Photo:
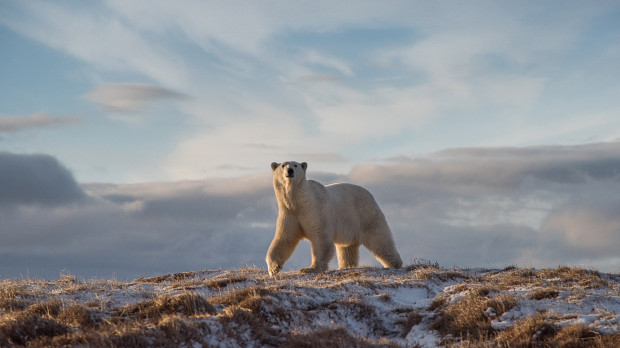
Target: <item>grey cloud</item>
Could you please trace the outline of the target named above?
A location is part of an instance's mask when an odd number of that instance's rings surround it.
[[[481,260],[482,264],[497,266],[513,263],[528,263],[534,265],[549,265],[584,262],[594,266],[603,265],[609,270],[610,261],[620,247],[620,221],[617,216],[620,209],[620,143],[608,143],[577,146],[560,146],[517,148],[478,148],[445,150],[425,158],[405,158],[391,159],[383,164],[358,166],[350,174],[350,180],[370,188],[382,205],[402,246],[410,249],[412,254],[442,261],[452,260],[460,265],[482,265],[475,261],[477,255],[489,255]],[[490,239],[498,242],[489,244]]]
[[[599,180],[620,178],[620,142],[572,146],[546,146],[523,148],[507,148],[457,149],[442,151],[437,154],[438,158],[464,159],[472,164],[493,165],[504,168],[503,172],[511,171],[521,180],[529,175],[548,181],[564,183],[576,183],[583,182],[589,178]]]
[[[607,183],[600,181],[590,181],[577,189],[570,199],[550,213],[543,222],[541,229],[547,233],[556,235],[577,251],[581,251],[584,255],[591,254],[613,256],[617,255],[620,244],[620,185],[616,182]]]
[[[55,205],[83,201],[86,196],[75,181],[71,173],[54,158],[47,155],[22,155],[7,153],[0,153],[0,206],[15,205]]]
[[[119,112],[131,112],[140,110],[150,103],[163,100],[177,100],[187,98],[183,94],[164,88],[152,85],[136,83],[111,83],[99,86],[89,93],[85,95],[86,98],[98,104],[108,111]]]
[[[41,112],[42,113],[37,113],[27,116],[6,116],[0,117],[0,133],[11,133],[23,131],[31,129],[45,128],[63,125],[75,124],[81,122],[79,118],[72,116],[65,116],[53,117],[47,113]]]
[[[218,182],[224,187],[213,189],[213,183],[199,181],[173,184],[162,190],[162,184],[144,184],[131,187],[133,185],[121,185],[107,188],[105,192],[101,197],[113,202],[128,205],[135,202],[139,203],[139,208],[134,210],[136,214],[148,219],[163,218],[185,220],[196,220],[211,224],[224,222],[229,223],[235,220],[252,219],[252,223],[261,223],[277,214],[277,209],[270,181],[266,180],[259,186],[238,190],[243,180],[222,180]],[[227,185],[236,185],[237,189],[231,188],[225,193]],[[97,189],[91,189],[92,193]]]
[[[577,146],[560,146],[520,148],[466,148],[441,151],[427,158],[418,159],[406,158],[393,159],[386,165],[365,165],[354,168],[351,174],[352,179],[365,183],[389,184],[391,187],[400,185],[421,190],[443,191],[453,194],[489,194],[496,193],[506,194],[519,189],[532,178],[554,184],[575,184],[582,183],[589,179],[596,180],[620,180],[620,143],[606,143]]]
[[[257,186],[255,180],[246,178],[218,181],[216,186],[223,185],[228,187],[215,187],[213,182],[204,181],[132,185],[90,184],[83,187],[91,197],[86,204],[56,207],[31,207],[10,212],[0,210],[0,228],[3,232],[0,248],[0,260],[8,254],[25,263],[16,265],[0,264],[0,276],[20,276],[28,272],[33,276],[56,277],[62,268],[84,277],[113,275],[128,278],[194,269],[229,267],[240,267],[253,264],[262,265],[265,252],[273,235],[277,208],[269,181]],[[37,259],[46,261],[40,264],[31,260]],[[24,255],[37,256],[31,259]]]

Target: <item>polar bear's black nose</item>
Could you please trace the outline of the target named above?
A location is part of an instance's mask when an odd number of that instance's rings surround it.
[[[290,168],[287,170],[288,176],[294,176],[294,170]]]

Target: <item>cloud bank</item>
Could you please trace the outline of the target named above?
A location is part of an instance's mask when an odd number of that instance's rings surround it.
[[[445,266],[501,267],[513,264],[542,267],[563,264],[579,265],[614,272],[620,271],[617,251],[620,246],[620,142],[577,146],[559,146],[516,148],[468,148],[445,150],[423,158],[392,158],[379,163],[357,166],[347,176],[315,172],[310,161],[308,176],[324,183],[347,181],[363,185],[372,191],[387,216],[403,259],[410,262],[417,258],[436,261]],[[109,184],[76,184],[67,170],[50,156],[2,154],[0,225],[3,241],[0,247],[0,276],[34,275],[54,278],[64,269],[84,277],[117,275],[126,278],[197,269],[257,265],[263,267],[265,253],[274,232],[277,208],[267,163],[264,173],[228,179],[123,185]],[[310,261],[308,243],[303,243],[284,268],[291,269],[304,266]],[[378,265],[367,252],[362,255],[362,264]]]

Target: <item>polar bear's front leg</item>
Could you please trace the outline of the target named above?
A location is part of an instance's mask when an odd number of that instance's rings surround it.
[[[281,270],[283,265],[291,256],[301,238],[300,226],[295,218],[287,215],[279,215],[278,218],[275,236],[271,243],[266,256],[266,262],[270,276],[273,276]]]

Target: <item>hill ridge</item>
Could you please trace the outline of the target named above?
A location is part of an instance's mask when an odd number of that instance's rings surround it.
[[[550,269],[529,269],[512,266],[501,269],[447,269],[422,261],[397,270],[367,267],[330,271],[319,274],[301,274],[296,271],[286,271],[271,279],[264,269],[249,267],[237,269],[192,271],[138,279],[128,282],[97,279],[82,281],[71,275],[63,275],[56,281],[7,279],[0,282],[0,345],[45,346],[79,345],[92,346],[127,346],[280,347],[402,347],[435,347],[465,343],[471,346],[535,346],[539,345],[600,347],[620,345],[620,275],[601,273],[595,270],[562,266]]]

